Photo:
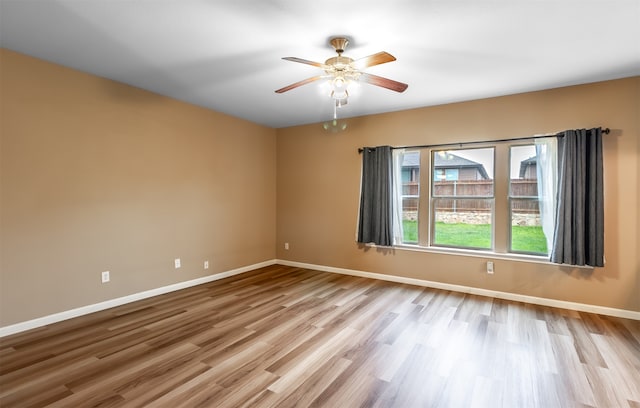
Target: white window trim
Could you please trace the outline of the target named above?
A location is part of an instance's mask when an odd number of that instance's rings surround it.
[[[418,252],[451,255],[480,258],[490,260],[497,259],[521,262],[541,264],[555,266],[564,266],[549,261],[548,256],[542,256],[520,253],[500,253],[489,251],[471,249],[442,247],[429,247],[407,244],[394,245],[394,249],[403,251]],[[594,267],[586,265],[584,266],[571,265],[571,268],[584,269],[594,269]]]
[[[415,149],[420,152],[420,156],[426,155],[428,162],[428,171],[422,170],[424,161],[421,160],[419,184],[420,193],[418,207],[419,220],[424,214],[419,207],[424,204],[423,199],[427,198],[428,235],[426,239],[422,238],[418,227],[418,244],[406,243],[396,244],[392,247],[403,250],[431,253],[477,257],[487,259],[500,259],[550,265],[559,265],[549,261],[548,255],[522,252],[510,252],[511,228],[506,229],[504,239],[508,240],[503,244],[505,252],[496,252],[496,226],[504,220],[497,221],[497,197],[496,191],[498,182],[506,184],[507,221],[510,225],[511,210],[510,205],[509,181],[498,181],[496,176],[498,164],[497,156],[499,150],[507,150],[507,175],[509,171],[510,151],[511,146],[532,144],[533,139],[523,139],[516,142],[498,141],[479,144],[474,143],[471,148],[494,148],[494,171],[493,175],[494,185],[492,198],[494,202],[492,209],[492,245],[490,250],[470,248],[433,245],[434,223],[432,217],[432,199],[431,194],[433,178],[432,169],[433,152],[443,150],[439,147]],[[451,149],[465,149],[465,144],[463,143]],[[427,181],[426,189],[422,179],[426,177]],[[593,269],[590,265],[578,268]],[[414,149],[406,149],[410,151]]]

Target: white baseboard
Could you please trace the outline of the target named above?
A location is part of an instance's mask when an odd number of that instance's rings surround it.
[[[340,268],[297,262],[277,259],[275,263],[283,265],[334,273],[369,278],[413,285],[460,292],[532,304],[566,309],[624,318],[636,320],[640,320],[640,312],[572,302],[552,299],[491,290],[472,287],[404,277]]]
[[[54,314],[7,326],[0,327],[0,337],[2,337],[77,317],[100,311],[132,302],[202,284],[222,279],[260,268],[277,264],[276,260],[269,260],[263,262],[203,277],[141,292],[130,295],[109,300],[95,304],[85,306]]]
[[[465,286],[383,274],[283,260],[275,259],[223,272],[138,293],[54,314],[7,326],[0,327],[0,337],[2,337],[77,317],[159,295],[202,284],[222,279],[264,267],[276,264],[341,274],[434,288],[478,295],[533,304],[612,316],[636,320],[640,320],[640,312],[579,303],[537,297]]]

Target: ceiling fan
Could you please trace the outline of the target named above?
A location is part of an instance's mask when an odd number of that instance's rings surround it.
[[[347,38],[341,37],[334,37],[329,41],[338,55],[328,59],[323,63],[311,61],[295,57],[282,57],[286,60],[310,65],[324,69],[324,74],[311,77],[276,90],[275,93],[283,93],[306,84],[323,79],[329,79],[331,86],[331,97],[335,100],[338,107],[347,103],[348,93],[347,87],[351,81],[360,81],[392,90],[398,92],[402,92],[406,90],[408,86],[407,84],[371,74],[362,72],[363,69],[373,66],[389,62],[396,61],[395,57],[388,53],[383,51],[357,60],[342,55],[349,42]]]

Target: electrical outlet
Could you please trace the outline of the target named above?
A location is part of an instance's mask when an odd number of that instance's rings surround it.
[[[110,281],[110,273],[109,271],[105,271],[101,273],[101,279],[102,283],[106,283]]]
[[[176,258],[174,261],[174,265],[176,269],[177,269],[181,267],[181,262],[180,258]]]
[[[209,267],[209,261],[207,260],[208,261],[204,261],[204,269],[208,269]]]
[[[488,261],[486,266],[486,270],[488,274],[493,274],[494,272],[494,262],[490,261]]]
[[[289,243],[287,242],[284,243],[284,248],[285,250],[289,250]]]

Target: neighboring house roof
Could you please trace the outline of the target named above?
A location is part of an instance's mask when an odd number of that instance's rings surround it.
[[[527,167],[537,165],[537,156],[533,156],[529,158],[520,162],[519,176],[520,178],[524,178],[526,171]]]
[[[435,168],[470,168],[475,167],[484,179],[489,179],[488,173],[482,164],[447,152],[446,155],[435,154]],[[402,167],[419,167],[419,152],[408,152],[403,155],[403,160]]]
[[[417,152],[407,152],[409,153],[404,153],[403,158],[402,167],[418,167],[419,165],[419,153]]]

